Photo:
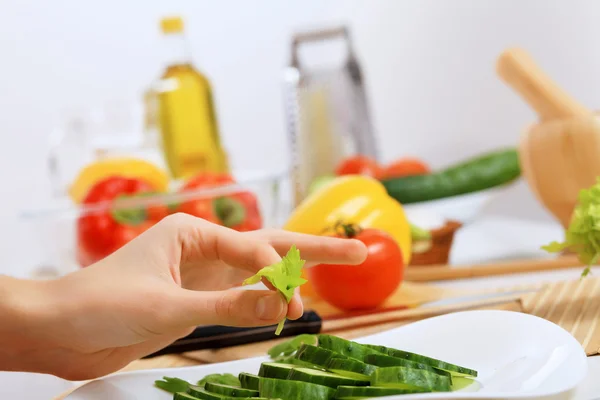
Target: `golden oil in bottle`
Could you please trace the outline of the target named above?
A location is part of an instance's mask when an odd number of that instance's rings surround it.
[[[166,59],[166,67],[155,89],[158,117],[158,127],[162,141],[162,145],[166,161],[172,176],[176,179],[189,177],[202,172],[229,172],[226,154],[221,143],[215,111],[211,86],[209,80],[192,65],[187,51],[182,18],[163,18],[161,25],[165,43]]]

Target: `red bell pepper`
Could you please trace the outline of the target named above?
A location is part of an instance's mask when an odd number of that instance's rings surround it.
[[[187,213],[233,229],[239,231],[249,231],[261,229],[263,224],[257,198],[253,193],[246,191],[241,191],[219,197],[196,199],[182,203],[179,210]],[[235,180],[228,174],[223,174],[203,173],[193,178],[186,183],[180,191],[187,192],[202,189],[213,188],[221,186],[235,184]]]
[[[144,180],[120,177],[115,176],[107,178],[99,182],[90,189],[83,201],[84,206],[98,205],[104,209],[85,211],[77,220],[77,260],[83,268],[106,257],[152,226],[170,213],[168,205],[161,205],[142,208],[126,209],[111,207],[110,204],[121,198],[146,196],[155,193],[154,187]],[[99,204],[106,204],[106,209]]]

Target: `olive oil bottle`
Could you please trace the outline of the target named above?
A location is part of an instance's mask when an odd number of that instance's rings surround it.
[[[166,67],[158,83],[154,88],[156,108],[158,114],[157,125],[162,141],[162,145],[166,162],[174,179],[186,178],[202,172],[229,172],[228,162],[220,139],[214,106],[211,86],[209,80],[192,65],[187,49],[184,33],[184,24],[180,17],[163,18],[161,24],[166,58],[165,63]]]

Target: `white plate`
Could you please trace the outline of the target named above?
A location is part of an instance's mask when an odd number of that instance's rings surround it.
[[[505,399],[562,398],[568,399],[571,392],[585,378],[587,371],[586,356],[580,344],[567,332],[551,322],[522,313],[503,311],[468,311],[428,319],[358,340],[359,342],[377,344],[404,349],[441,359],[478,370],[481,388],[476,392],[465,392],[395,396],[388,399]],[[68,396],[67,400],[97,400],[101,399],[124,400],[138,399],[151,400],[170,400],[171,396],[153,387],[154,380],[167,376],[174,376],[191,381],[197,381],[207,374],[226,372],[236,374],[243,371],[257,373],[260,365],[267,358],[261,357],[225,363],[194,367],[129,372],[115,375],[86,384]]]

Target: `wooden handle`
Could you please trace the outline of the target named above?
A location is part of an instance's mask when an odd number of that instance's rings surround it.
[[[405,272],[405,280],[413,282],[420,282],[450,280],[502,275],[546,271],[560,269],[575,268],[579,268],[583,269],[582,263],[574,256],[562,256],[554,259],[515,260],[506,262],[485,264],[481,265],[459,266],[438,265],[409,267]]]
[[[516,91],[536,112],[542,121],[588,115],[592,113],[559,87],[539,68],[533,60],[524,50],[516,48],[504,51],[500,56],[497,62],[497,73],[501,79]]]

